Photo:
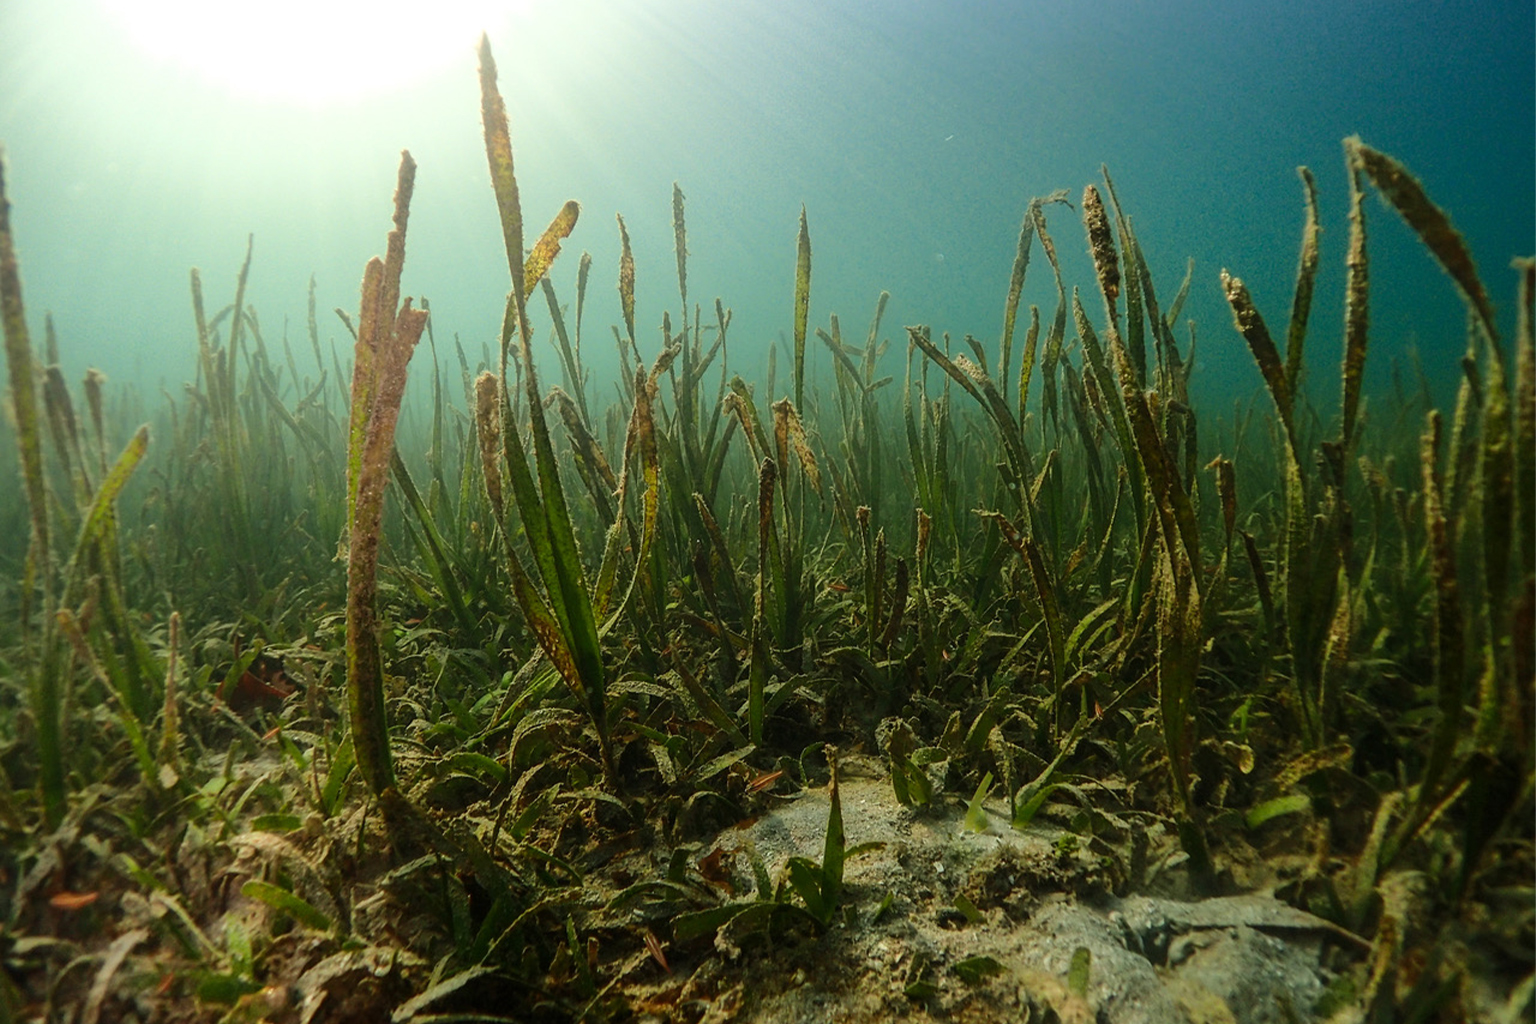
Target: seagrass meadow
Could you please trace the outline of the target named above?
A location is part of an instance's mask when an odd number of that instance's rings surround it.
[[[561,251],[582,210],[523,210],[491,44],[481,41],[479,76],[485,152],[510,275],[499,347],[476,353],[435,334],[429,302],[401,296],[416,163],[402,153],[384,256],[366,262],[358,309],[335,311],[346,345],[324,344],[313,287],[301,340],[273,339],[245,295],[250,255],[228,297],[190,275],[198,363],[184,392],[153,397],[63,376],[53,322],[28,315],[0,168],[0,286],[10,387],[0,473],[0,1022],[943,1020],[1528,1021],[1536,994],[1533,811],[1536,651],[1536,263],[1493,252],[1481,274],[1451,219],[1403,164],[1356,137],[1343,140],[1343,174],[1317,172],[1351,203],[1343,265],[1321,260],[1315,172],[1300,170],[1298,267],[1288,307],[1259,309],[1234,266],[1218,275],[1232,320],[1201,326],[1200,344],[1246,345],[1265,389],[1233,417],[1198,409],[1190,394],[1195,328],[1181,319],[1193,277],[1156,281],[1111,176],[1025,204],[997,338],[886,323],[883,293],[866,323],[810,322],[814,217],[798,219],[791,334],[766,365],[733,357],[731,308],[690,294],[685,196],[672,192],[677,299],[655,328],[635,323],[635,265],[624,220],[617,267]],[[1365,398],[1373,218],[1401,217],[1466,306],[1465,355],[1447,408],[1405,364],[1391,393]],[[1150,982],[1254,931],[1284,933],[1311,986],[1239,998],[1214,975],[1133,992],[1119,956],[1139,955]],[[1010,958],[1001,938],[1070,907],[1125,930],[1070,942],[1061,960]],[[1308,359],[1314,285],[1323,273],[1345,278],[1343,364]],[[1128,921],[1134,900],[1159,898],[1183,915],[1159,948]],[[770,846],[775,823],[811,806],[816,828],[809,848]],[[622,324],[584,321],[589,290],[617,284]],[[1089,252],[1092,277],[1065,280],[1058,250]],[[431,382],[426,411],[401,413],[410,376]],[[1045,309],[1020,300],[1031,273],[1055,290]],[[617,349],[616,380],[596,382],[590,356]],[[558,294],[549,271],[576,262],[574,294]],[[1493,298],[1518,309],[1513,338],[1501,333]],[[985,839],[990,860],[944,859]],[[859,831],[879,806],[895,826]],[[790,1012],[799,989],[822,1009]]]

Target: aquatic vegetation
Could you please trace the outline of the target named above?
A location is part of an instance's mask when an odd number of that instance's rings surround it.
[[[50,331],[42,359],[32,347],[0,177],[0,276],[19,490],[0,492],[0,512],[31,530],[3,599],[19,623],[0,643],[0,1021],[180,1001],[197,1020],[693,1019],[738,1008],[748,985],[810,948],[852,980],[868,968],[837,956],[860,931],[903,925],[988,930],[1016,891],[1012,866],[975,884],[929,878],[927,897],[861,873],[849,777],[873,773],[911,822],[960,815],[969,832],[1052,830],[1050,863],[1027,877],[1073,896],[1170,888],[1212,895],[1273,888],[1325,942],[1330,992],[1298,1019],[1469,1019],[1499,1000],[1512,1020],[1531,1000],[1536,574],[1536,262],[1517,260],[1519,317],[1512,346],[1500,339],[1488,289],[1449,218],[1399,162],[1353,138],[1344,143],[1351,215],[1338,416],[1310,407],[1302,383],[1319,261],[1317,183],[1303,170],[1303,237],[1283,348],[1238,276],[1219,277],[1274,414],[1224,422],[1191,403],[1194,337],[1178,325],[1193,267],[1166,306],[1111,178],[1025,206],[997,343],[909,326],[901,374],[888,372],[882,293],[861,346],[832,317],[812,330],[810,219],[799,214],[789,383],[758,389],[730,369],[731,310],[690,305],[685,197],[671,195],[679,306],[649,339],[636,332],[634,258],[620,217],[618,400],[602,407],[582,350],[591,256],[580,257],[572,310],[549,275],[581,212],[568,201],[529,249],[495,60],[481,42],[483,137],[510,278],[498,350],[476,363],[455,343],[460,392],[439,360],[427,307],[399,295],[414,163],[402,156],[386,257],[367,263],[350,367],[324,349],[310,291],[312,375],[270,350],[245,296],[249,250],[230,306],[206,316],[200,275],[192,276],[198,381],[137,431],[94,376],[83,382],[90,431],[76,418]],[[1368,405],[1369,304],[1368,189],[1404,218],[1468,304],[1468,346],[1454,410],[1435,410],[1421,393]],[[895,1009],[984,1001],[1014,968],[980,953],[939,970],[917,955],[895,979]],[[769,861],[722,831],[828,785],[814,855]],[[1063,206],[1079,218],[1102,306],[1062,280]],[[407,366],[424,335],[432,354],[430,414],[399,429]],[[1058,1006],[1089,1007],[1109,965],[1085,946],[1073,952]],[[1051,270],[1056,309],[1019,308],[1037,242]],[[561,383],[541,384],[537,336],[547,329]],[[827,360],[826,389],[806,374],[807,358]],[[345,578],[331,555],[346,535]]]
[[[376,795],[394,785],[383,690],[383,671],[377,639],[376,576],[385,487],[393,459],[395,427],[406,384],[406,367],[425,327],[428,312],[413,308],[408,297],[397,308],[415,166],[408,152],[402,154],[395,199],[394,228],[389,235],[386,259],[372,258],[365,269],[352,379],[348,453],[347,694],[354,748],[360,773]]]
[[[610,525],[594,589],[588,589],[536,375],[526,303],[528,291],[542,279],[577,220],[577,204],[568,202],[523,261],[523,222],[503,101],[496,87],[496,71],[487,40],[482,42],[480,76],[486,149],[506,243],[512,286],[501,334],[499,398],[502,451],[520,523],[545,590],[538,592],[511,538],[512,523],[499,514],[513,592],[544,653],[582,705],[596,732],[604,773],[612,785],[617,783],[608,719],[606,672],[598,628],[612,594],[622,533],[619,518]],[[634,403],[615,500],[616,509],[623,510],[633,458],[640,458],[647,483],[644,523],[636,556],[636,579],[655,533],[657,467],[650,400],[657,378],[675,353],[668,348],[649,375],[638,366],[634,380]],[[531,470],[507,378],[509,351],[515,343],[534,450],[534,462]],[[628,590],[604,630],[623,613]],[[580,390],[579,372],[572,384]]]

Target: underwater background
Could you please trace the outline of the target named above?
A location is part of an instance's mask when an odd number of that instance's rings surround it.
[[[0,426],[0,1021],[274,1024],[536,1021],[816,1024],[915,1020],[1394,1024],[1528,1021],[1536,1000],[1536,18],[1531,3],[636,3],[0,0],[0,312],[8,383]]]
[[[1247,3],[590,2],[448,5],[438,17],[463,35],[460,46],[436,33],[420,60],[365,59],[374,36],[341,31],[313,5],[280,6],[284,38],[323,32],[297,46],[296,55],[191,24],[182,52],[148,52],[123,25],[154,6],[92,0],[6,0],[0,7],[0,120],[31,309],[54,313],[67,378],[92,365],[151,391],[190,378],[195,340],[185,281],[192,266],[214,281],[231,281],[254,233],[250,294],[269,330],[302,324],[308,279],[316,275],[319,308],[355,308],[359,263],[378,246],[377,196],[389,190],[397,151],[408,147],[420,164],[407,292],[430,298],[438,337],[459,336],[472,354],[497,335],[505,289],[478,133],[469,56],[480,26],[501,42],[508,106],[530,209],[578,199],[584,213],[569,245],[592,252],[600,281],[611,281],[619,249],[614,213],[625,215],[636,252],[640,327],[652,341],[673,279],[670,191],[675,180],[688,198],[694,295],[734,309],[733,355],[742,361],[788,334],[792,310],[794,226],[804,203],[817,253],[811,319],[865,323],[882,288],[892,293],[887,323],[996,338],[1020,216],[1028,198],[1095,178],[1107,163],[1161,277],[1176,283],[1190,257],[1196,269],[1186,314],[1201,330],[1192,387],[1201,399],[1249,398],[1262,382],[1232,331],[1216,277],[1222,266],[1241,272],[1262,307],[1286,301],[1295,272],[1298,164],[1319,174],[1324,267],[1343,251],[1346,204],[1339,139],[1354,133],[1412,166],[1482,259],[1506,333],[1512,324],[1505,257],[1532,251],[1536,153],[1536,24],[1531,3],[1487,0]],[[1395,217],[1376,226],[1369,391],[1386,382],[1391,360],[1417,345],[1439,401],[1450,401],[1464,331],[1462,303]],[[1312,353],[1320,366],[1337,360],[1343,277],[1325,271],[1319,278]],[[355,80],[334,99],[298,94],[326,61]],[[616,292],[594,287],[588,314],[599,328],[619,321]],[[384,6],[394,36],[406,41],[432,13]],[[1068,281],[1086,278],[1082,245],[1062,245]],[[1023,301],[1051,306],[1049,276],[1031,275]],[[586,360],[614,366],[611,346],[589,344]]]

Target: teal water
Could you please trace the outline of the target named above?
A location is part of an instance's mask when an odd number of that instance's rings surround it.
[[[903,323],[996,341],[1021,211],[1029,198],[1065,187],[1075,199],[1106,162],[1143,240],[1166,302],[1193,257],[1196,277],[1185,315],[1199,322],[1197,390],[1223,400],[1252,393],[1260,380],[1219,296],[1220,268],[1242,275],[1274,325],[1287,316],[1301,221],[1298,163],[1317,172],[1324,219],[1323,266],[1310,349],[1314,369],[1336,366],[1347,194],[1339,139],[1352,132],[1407,163],[1467,236],[1503,316],[1514,307],[1509,257],[1535,251],[1536,34],[1531,4],[1516,2],[953,4],[574,0],[530,4],[488,26],[502,71],[527,219],[539,227],[570,197],[584,210],[566,251],[593,253],[587,358],[607,359],[617,314],[617,212],[626,216],[638,263],[638,330],[656,351],[662,309],[678,309],[670,204],[673,180],[688,194],[691,301],[733,307],[732,361],[748,373],[791,324],[796,217],[806,205],[814,251],[811,324],[839,315],[846,333],[861,339],[880,289],[893,294],[885,328],[901,346]],[[408,83],[332,104],[260,97],[263,76],[283,74],[259,57],[234,89],[137,47],[93,0],[8,0],[0,6],[0,122],[29,311],[54,313],[70,378],[95,364],[116,380],[174,387],[195,369],[187,269],[202,267],[211,307],[228,301],[249,232],[256,237],[250,298],[268,334],[302,342],[307,280],[316,275],[320,309],[354,308],[362,264],[383,246],[398,150],[409,147],[420,166],[404,288],[431,298],[439,341],[458,334],[472,354],[496,336],[507,279],[480,137],[472,32],[458,53]],[[1372,199],[1373,337],[1369,379],[1380,385],[1391,357],[1416,344],[1444,398],[1462,346],[1462,309],[1452,290],[1392,214]],[[1052,221],[1070,285],[1091,283],[1079,220],[1059,207]],[[1037,247],[1025,298],[1050,316],[1055,293]],[[573,296],[576,260],[563,258],[554,273],[563,297]],[[301,12],[287,27],[296,37],[318,31]],[[358,44],[343,36],[318,42],[337,55]],[[343,334],[334,317],[322,317],[322,338]]]

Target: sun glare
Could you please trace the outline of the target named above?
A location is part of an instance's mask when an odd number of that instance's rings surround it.
[[[429,5],[414,0],[98,0],[116,27],[150,56],[191,70],[213,86],[247,97],[322,106],[400,88],[468,58],[481,31],[491,31],[521,4],[494,0],[439,0]]]

